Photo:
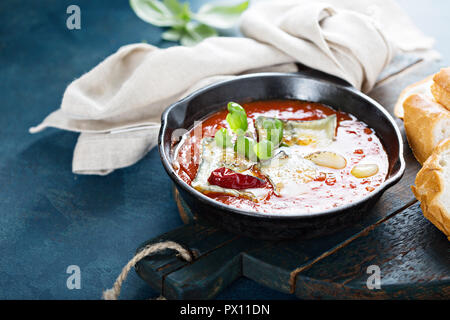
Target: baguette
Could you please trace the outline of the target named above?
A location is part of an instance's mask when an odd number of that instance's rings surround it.
[[[450,138],[441,142],[435,149],[430,157],[426,161],[416,177],[415,186],[411,187],[415,196],[421,203],[421,207],[425,217],[446,235],[450,242]]]
[[[403,90],[400,95],[398,99],[394,108],[394,113],[399,119],[404,119],[404,109],[403,105],[405,100],[410,96],[414,94],[420,94],[425,95],[431,99],[432,97],[431,87],[433,83],[433,75],[432,75],[420,81],[410,85]]]
[[[433,95],[437,102],[438,102],[444,106],[450,111],[450,68],[443,69],[433,77],[433,83],[431,86],[431,91]]]
[[[415,157],[422,165],[432,153],[434,148],[444,139],[450,137],[450,111],[426,95],[420,94],[413,94],[406,99],[403,104],[404,110],[404,124],[408,140]]]

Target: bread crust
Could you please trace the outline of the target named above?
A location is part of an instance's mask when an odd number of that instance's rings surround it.
[[[434,148],[437,144],[435,140],[433,128],[441,121],[446,118],[450,119],[450,112],[440,104],[435,102],[427,96],[422,94],[413,94],[406,99],[403,105],[405,113],[404,114],[404,124],[408,140],[415,157],[422,165],[432,153]]]
[[[434,75],[431,75],[426,78],[418,82],[412,84],[406,87],[401,93],[398,99],[394,108],[394,113],[398,118],[403,119],[404,117],[404,109],[403,105],[405,100],[412,94],[422,94],[426,95],[428,94],[431,96],[430,86],[431,87],[433,83],[433,79]]]
[[[445,91],[450,92],[450,67],[446,67],[448,68],[443,68],[437,73],[433,76],[433,80],[435,84],[444,89]]]
[[[445,184],[443,173],[443,168],[440,163],[440,160],[442,153],[450,149],[450,138],[447,138],[438,145],[430,157],[428,158],[423,167],[416,176],[415,185],[411,187],[416,198],[421,202],[421,206],[424,216],[448,237],[449,242],[450,240],[450,215],[449,208],[445,208],[439,200],[442,196],[449,198],[450,194],[443,195]],[[446,160],[450,163],[450,158]]]
[[[441,71],[434,75],[433,80],[434,81],[431,87],[431,91],[435,99],[449,110],[450,110],[450,68],[444,68],[446,69],[441,69]]]

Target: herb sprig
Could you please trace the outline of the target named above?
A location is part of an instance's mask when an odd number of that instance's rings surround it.
[[[283,122],[277,119],[272,120],[268,120],[262,125],[268,130],[268,138],[258,142],[244,135],[248,128],[247,116],[244,108],[240,105],[234,102],[229,102],[227,107],[228,109],[228,113],[226,119],[228,124],[231,129],[237,136],[234,147],[234,150],[239,154],[253,161],[270,159],[273,155],[273,151],[278,147],[282,139],[283,133]],[[232,137],[226,128],[222,128],[216,132],[215,139],[217,146],[224,148],[232,147]]]
[[[181,3],[177,0],[130,0],[130,5],[139,18],[151,24],[161,27],[170,27],[162,35],[163,40],[179,42],[183,45],[191,46],[196,44],[206,38],[219,35],[215,28],[222,29],[226,29],[230,28],[236,23],[240,16],[248,7],[250,1],[244,1],[234,5],[225,5],[210,3],[203,5],[197,13],[192,12],[187,2]]]

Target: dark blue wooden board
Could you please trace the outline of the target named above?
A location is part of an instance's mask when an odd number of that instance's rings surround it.
[[[416,204],[375,227],[372,231],[362,235],[340,250],[316,263],[307,270],[302,271],[296,278],[295,293],[299,298],[331,298],[340,297],[344,298],[409,299],[450,299],[450,246],[446,236],[439,232],[423,215],[418,204]],[[373,264],[380,268],[382,279],[380,290],[368,290],[366,284],[368,277],[367,268]]]
[[[306,299],[448,299],[450,295],[450,248],[447,238],[425,219],[417,203],[410,207],[381,221],[327,251],[320,248],[320,242],[331,239],[321,239],[302,241],[264,242],[230,234],[225,233],[212,227],[206,227],[203,221],[193,221],[188,225],[144,244],[173,239],[194,251],[197,258],[192,262],[188,263],[168,251],[142,261],[136,267],[138,274],[152,286],[158,289],[167,299],[206,299],[213,298],[234,281],[242,277],[249,278],[271,288]],[[379,266],[381,273],[381,289],[368,289],[366,283],[370,275],[366,269],[372,265]],[[322,252],[323,256],[318,258],[308,254]],[[193,237],[192,232],[197,232],[203,235]]]

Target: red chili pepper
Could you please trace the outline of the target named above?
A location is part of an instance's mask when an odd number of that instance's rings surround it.
[[[217,169],[213,171],[207,181],[212,185],[216,185],[225,188],[235,189],[239,190],[243,189],[258,188],[264,187],[266,185],[266,181],[250,175],[246,175],[235,172],[234,171],[224,167]]]

